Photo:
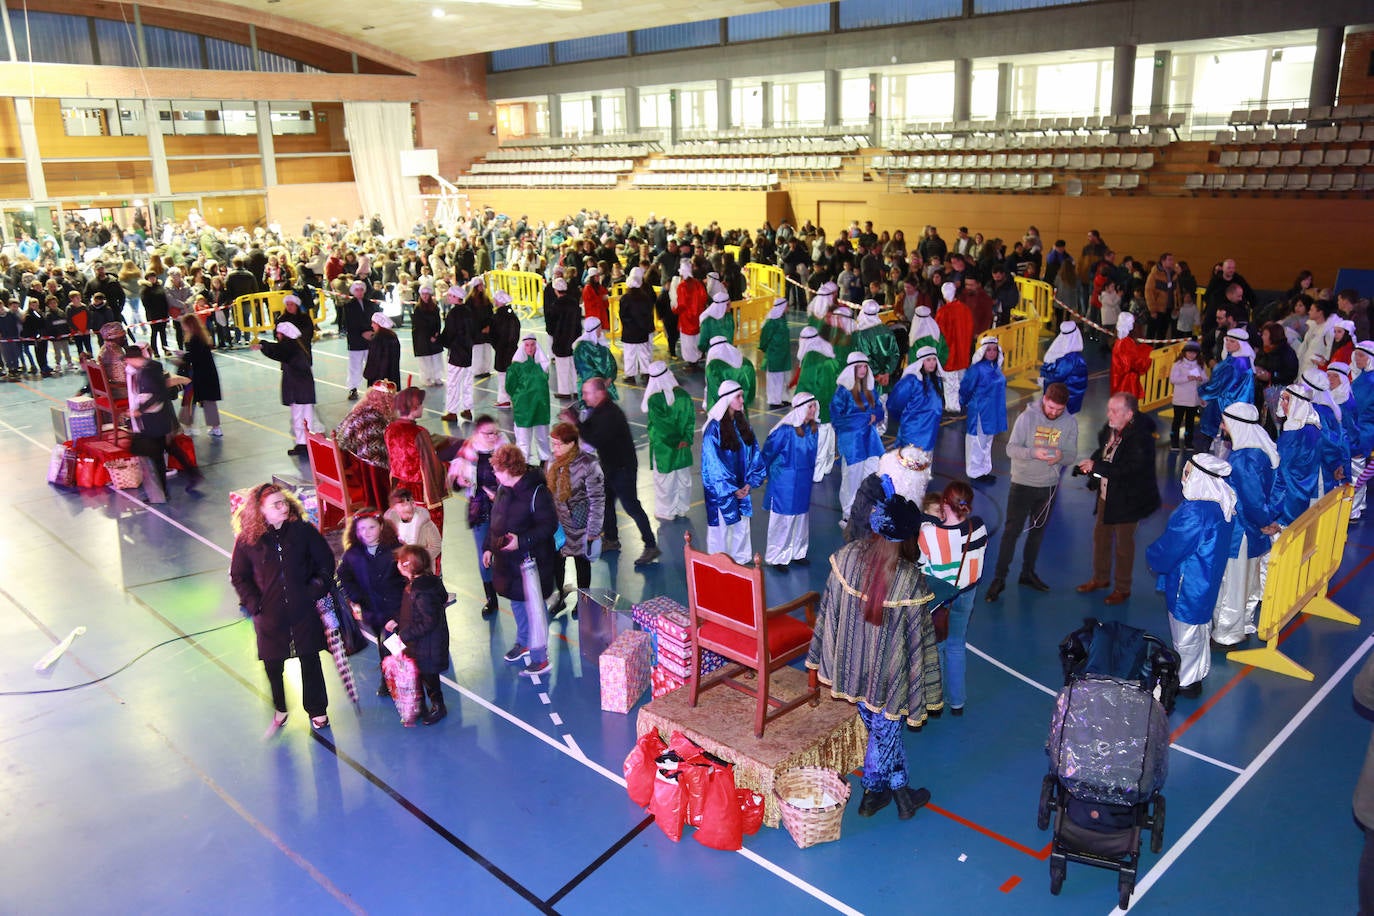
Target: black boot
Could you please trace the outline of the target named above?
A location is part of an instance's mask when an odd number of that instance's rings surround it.
[[[494,585],[490,582],[484,582],[484,588],[487,600],[481,611],[481,615],[485,620],[490,618],[498,611],[498,597]]]
[[[899,819],[906,820],[914,816],[917,810],[929,802],[931,795],[928,789],[923,788],[913,789],[909,786],[904,786],[892,791],[897,805]]]
[[[865,789],[858,811],[859,816],[871,817],[891,802],[893,797],[893,792],[888,788],[870,792]]]
[[[429,699],[429,710],[422,713],[421,720],[426,726],[434,725],[446,717],[446,708],[442,691],[442,686],[438,684],[432,685],[425,682],[423,692]]]

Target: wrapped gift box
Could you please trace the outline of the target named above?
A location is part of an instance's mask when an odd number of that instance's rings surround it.
[[[66,401],[66,410],[69,415],[80,413],[89,413],[94,411],[96,406],[95,400],[91,397],[82,395],[69,398]]]
[[[231,519],[235,519],[240,509],[248,500],[251,496],[254,487],[250,487],[231,491],[228,495]]]
[[[687,610],[682,605],[670,598],[662,596],[647,599],[633,606],[632,611],[632,616],[635,623],[645,630],[655,630],[657,618],[662,614],[669,611],[677,611],[686,616]]]
[[[666,611],[658,616],[656,627],[659,633],[664,637],[673,639],[688,645],[690,641],[690,619],[685,609],[680,611],[674,610]]]
[[[629,630],[619,635],[599,660],[601,707],[604,711],[627,713],[634,707],[650,682],[650,641],[648,635],[641,631]]]
[[[658,698],[684,685],[685,679],[669,671],[662,666],[655,666],[651,671],[651,690],[653,698]]]

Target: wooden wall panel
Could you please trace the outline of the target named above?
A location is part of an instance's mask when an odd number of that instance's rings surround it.
[[[240,196],[207,197],[203,199],[200,213],[210,224],[227,228],[265,226],[266,220],[266,197],[261,194],[249,194]],[[176,206],[177,218],[182,218],[196,203],[189,201],[177,201]]]
[[[119,137],[101,137],[67,136],[64,129],[59,101],[54,98],[37,98],[33,100],[35,125],[41,157],[46,158],[146,157],[150,154],[147,136]]]
[[[231,191],[261,188],[263,182],[261,160],[257,157],[245,157],[236,159],[201,159],[168,161],[170,191],[175,194],[202,192]]]
[[[23,153],[16,111],[12,99],[0,99],[0,158],[23,158]]]
[[[76,198],[80,199],[101,198],[145,197],[151,195],[153,186],[151,161],[120,161],[116,162],[44,162],[44,172],[49,198]]]
[[[276,159],[277,179],[280,184],[331,183],[342,182],[352,182],[354,178],[351,158],[347,156],[313,157],[284,159],[280,158]]]
[[[164,148],[167,156],[186,156],[257,155],[259,151],[257,135],[231,136],[174,136],[164,135]]]
[[[287,134],[274,136],[274,149],[279,153],[336,152],[349,152],[349,145],[345,130],[344,104],[340,102],[317,102],[312,105],[315,113],[315,134]]]
[[[288,232],[297,233],[306,219],[325,220],[335,216],[342,221],[353,221],[362,211],[357,186],[351,181],[333,184],[317,183],[295,185],[281,184],[267,189],[267,212],[270,220],[281,224]]]
[[[694,191],[652,191],[631,189],[602,191],[552,190],[501,190],[472,189],[467,192],[474,208],[488,205],[513,217],[527,215],[532,221],[557,219],[575,214],[582,208],[596,209],[619,220],[632,214],[641,225],[652,211],[660,216],[670,216],[680,224],[689,221],[705,225],[714,219],[724,227],[745,226],[756,229],[769,216],[770,208],[780,216],[786,209],[786,192],[744,191],[718,192]]]
[[[0,163],[0,198],[14,200],[25,200],[30,198],[26,169],[23,163]]]

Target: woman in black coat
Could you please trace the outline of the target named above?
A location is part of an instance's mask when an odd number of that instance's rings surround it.
[[[159,275],[150,271],[141,283],[142,289],[140,297],[149,326],[149,341],[153,356],[161,356],[161,350],[167,349],[166,331],[170,310],[167,294]]]
[[[413,353],[421,365],[421,388],[443,384],[445,373],[442,355],[444,351],[442,340],[442,317],[431,286],[422,286],[411,316],[411,329]]]
[[[251,349],[261,350],[263,355],[281,364],[281,403],[291,408],[292,430],[297,444],[287,452],[292,456],[305,456],[308,432],[318,426],[314,413],[316,400],[311,353],[302,343],[300,328],[288,322],[282,322],[275,326],[276,342],[254,340],[250,345]]]
[[[521,326],[519,318],[512,306],[510,295],[501,289],[494,294],[496,306],[490,323],[489,341],[494,351],[493,367],[498,377],[496,406],[502,408],[511,407],[511,402],[505,387],[505,375],[511,364],[521,337]]]
[[[396,566],[395,550],[400,546],[400,540],[393,525],[374,510],[366,510],[358,513],[349,520],[344,536],[344,551],[337,568],[338,580],[355,614],[378,637],[379,661],[390,654],[381,639],[388,624],[396,620],[406,582]],[[377,696],[389,696],[384,674],[377,692]]]
[[[532,677],[548,671],[547,644],[547,622],[542,599],[554,591],[557,550],[554,543],[554,534],[558,524],[555,503],[540,471],[529,469],[524,455],[516,445],[507,444],[498,448],[490,460],[499,485],[493,507],[481,562],[491,569],[493,585],[498,594],[510,600],[517,625],[517,642],[505,655],[506,662],[514,663],[528,657],[530,663],[521,674]],[[526,556],[532,557],[538,569],[542,595],[526,596],[520,566]]]
[[[254,489],[237,516],[238,533],[231,560],[230,577],[241,604],[254,623],[259,658],[264,664],[276,712],[271,726],[280,727],[287,718],[283,673],[285,661],[294,654],[300,661],[304,707],[315,729],[328,727],[327,694],[319,653],[326,648],[325,633],[315,602],[326,594],[334,575],[333,554],[325,538],[303,518],[300,505],[276,484],[264,484]]]
[[[369,387],[379,381],[391,381],[394,390],[400,390],[400,366],[401,350],[399,340],[393,329],[394,325],[392,319],[381,312],[372,314],[372,335],[368,345],[368,351],[363,370],[363,377]]]
[[[404,654],[415,660],[423,687],[421,698],[421,719],[425,725],[434,725],[446,716],[446,708],[439,676],[451,666],[449,646],[449,632],[446,618],[447,590],[442,580],[432,573],[432,561],[428,551],[416,545],[405,545],[395,551],[395,566],[407,582],[397,618],[386,625],[387,632],[396,632],[405,645]]]
[[[217,404],[222,398],[221,385],[214,359],[210,334],[199,316],[193,312],[186,312],[180,319],[185,347],[184,372],[191,380],[191,386],[183,396],[180,419],[183,426],[190,427],[193,423],[195,404],[201,405],[210,436],[222,437],[219,413]]]

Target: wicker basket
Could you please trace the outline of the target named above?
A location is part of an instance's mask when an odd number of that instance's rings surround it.
[[[847,781],[836,771],[820,767],[799,767],[784,772],[775,778],[773,789],[782,821],[789,833],[800,848],[836,840],[840,837],[843,813],[851,791]],[[800,805],[796,802],[810,800],[815,806]],[[829,804],[821,805],[827,795],[833,801]]]
[[[142,466],[139,458],[116,458],[105,462],[105,467],[110,477],[111,483],[115,489],[124,490],[136,489],[142,485]]]

